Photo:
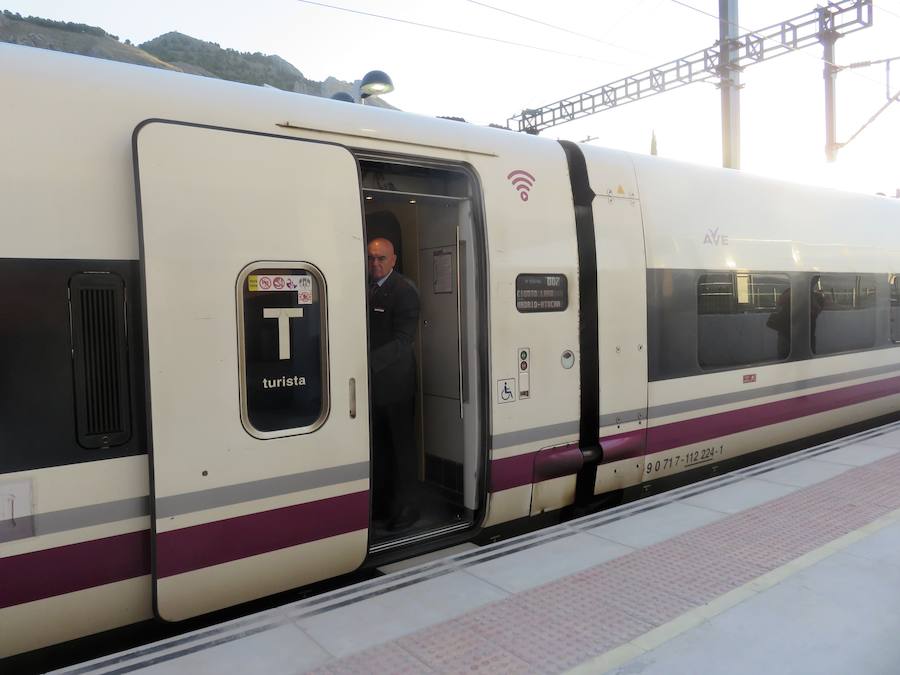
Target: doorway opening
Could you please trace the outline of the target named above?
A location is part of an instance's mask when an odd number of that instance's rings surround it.
[[[369,332],[372,426],[372,552],[471,528],[483,503],[484,424],[482,363],[483,317],[482,241],[478,215],[478,193],[473,175],[461,167],[360,158],[369,270]],[[409,285],[414,288],[418,307],[413,334],[401,324],[409,317]],[[414,385],[409,379],[402,364],[404,352],[414,358]],[[409,387],[413,396],[393,400]]]

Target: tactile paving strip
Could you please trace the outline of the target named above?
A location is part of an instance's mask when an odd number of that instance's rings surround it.
[[[325,664],[315,673],[559,673],[619,646],[782,565],[859,528],[900,507],[900,455],[894,455],[776,499],[610,561],[476,609],[464,615],[398,639]]]

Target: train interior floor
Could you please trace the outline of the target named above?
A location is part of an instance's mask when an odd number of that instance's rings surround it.
[[[298,673],[550,673],[554,672],[671,674],[720,673],[900,673],[900,511],[900,421],[869,431],[490,546],[455,548],[439,559],[434,555],[370,581],[71,668],[77,673]]]
[[[467,523],[471,522],[472,514],[462,506],[459,499],[437,486],[422,482],[419,487],[416,503],[419,515],[416,521],[410,526],[402,530],[396,530],[391,528],[389,520],[374,520],[373,525],[373,541],[390,541],[394,539],[412,537],[441,529],[449,525]]]

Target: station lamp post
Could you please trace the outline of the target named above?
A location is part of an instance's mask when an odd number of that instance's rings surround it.
[[[390,77],[384,71],[374,70],[367,73],[360,82],[359,89],[359,93],[360,103],[365,104],[365,100],[370,97],[389,93],[394,90],[394,85]],[[349,102],[355,102],[354,98],[351,94],[342,91],[334,94],[330,97],[334,100]]]
[[[367,73],[363,78],[360,84],[360,98],[363,104],[365,104],[365,99],[373,96],[377,96],[388,93],[394,90],[394,86],[392,80],[385,72],[378,70],[374,70]]]

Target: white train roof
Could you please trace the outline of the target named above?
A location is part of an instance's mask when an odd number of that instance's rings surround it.
[[[708,269],[793,270],[847,272],[900,271],[900,203],[892,199],[782,182],[738,171],[697,166],[651,157],[633,155],[632,159],[640,189],[646,241],[648,267],[671,267]]]
[[[134,127],[147,118],[177,119],[210,125],[333,140],[357,147],[439,158],[527,158],[533,168],[551,172],[562,171],[562,152],[556,141],[507,131],[202,77],[19,46],[0,44],[0,85],[4,94],[0,144],[10,161],[0,164],[0,184],[26,186],[3,195],[6,213],[16,224],[0,231],[0,244],[12,256],[121,258],[137,256],[136,228],[121,225],[134,223],[134,191],[130,140]],[[717,269],[868,271],[900,270],[900,202],[785,183],[746,174],[583,145],[591,185],[596,194],[639,199],[643,218],[648,266]],[[42,231],[28,233],[39,224]]]

